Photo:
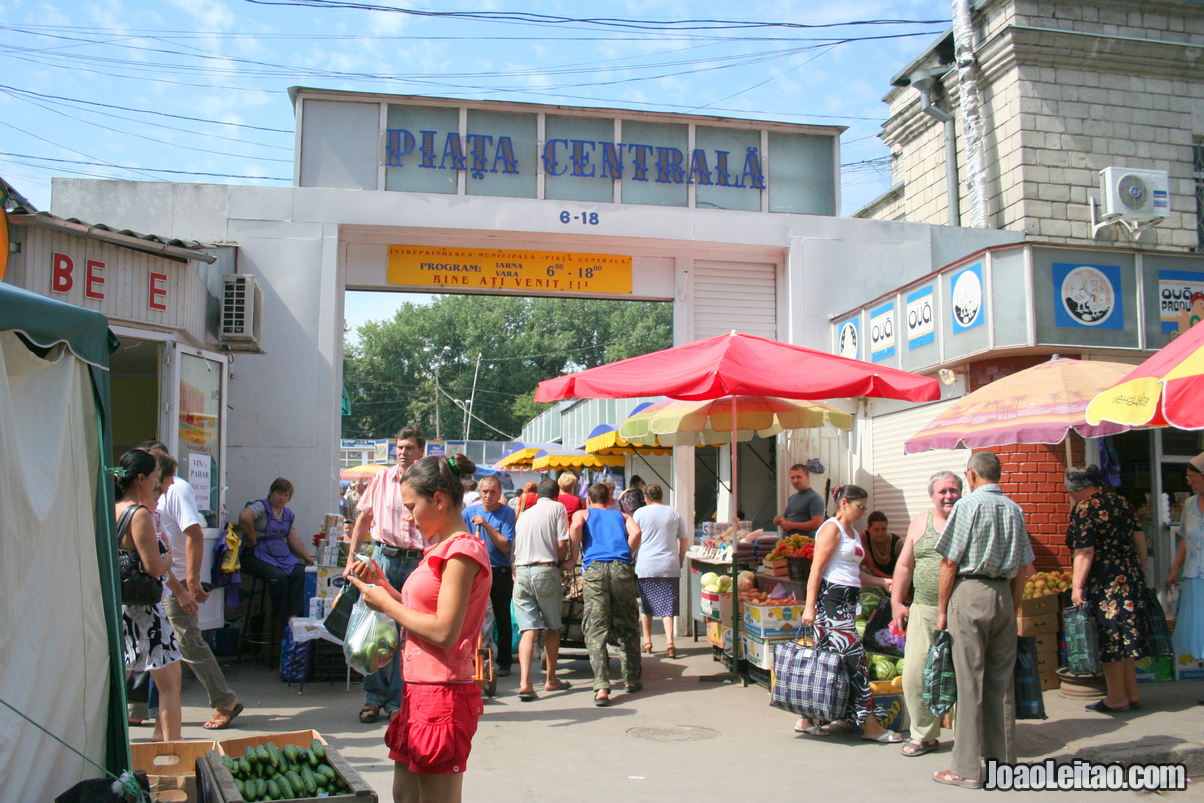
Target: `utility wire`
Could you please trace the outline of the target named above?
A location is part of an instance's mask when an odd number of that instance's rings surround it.
[[[33,159],[61,163],[97,166],[105,166],[124,170],[185,175],[222,177],[252,180],[291,181],[291,178],[284,178],[269,176],[253,176],[216,172],[191,171],[124,166],[106,162],[62,159],[6,152],[0,152],[0,156],[8,156],[25,159]],[[0,125],[6,125],[15,128],[7,123],[0,121]],[[66,147],[54,143],[50,143],[60,147]],[[160,180],[152,176],[153,180]]]

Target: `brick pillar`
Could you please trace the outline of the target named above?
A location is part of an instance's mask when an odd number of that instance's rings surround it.
[[[1067,466],[1065,443],[1053,444],[1020,444],[988,448],[1000,458],[1002,471],[1000,486],[1004,493],[1021,506],[1032,543],[1037,571],[1070,569],[1070,555],[1065,543],[1070,507],[1064,484],[1064,472]],[[1001,377],[1046,361],[1048,356],[1007,357],[970,364],[969,381],[971,390],[976,390]],[[1085,453],[1085,442],[1079,435],[1070,433],[1072,465],[1083,465]]]

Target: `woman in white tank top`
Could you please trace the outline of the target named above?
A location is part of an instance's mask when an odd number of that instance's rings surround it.
[[[884,728],[874,707],[864,647],[854,625],[861,585],[877,585],[891,591],[891,578],[878,578],[861,569],[864,552],[859,534],[853,525],[865,515],[867,492],[858,486],[847,485],[837,489],[834,494],[839,506],[838,512],[817,530],[814,557],[807,586],[807,598],[802,623],[814,626],[814,647],[843,654],[850,681],[850,699],[842,721],[849,727],[861,729],[863,738],[879,743],[896,743],[902,741],[902,735]],[[827,724],[800,718],[795,727],[796,733],[822,737],[830,734]]]

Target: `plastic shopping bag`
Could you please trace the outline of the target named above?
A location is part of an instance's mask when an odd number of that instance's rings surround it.
[[[1093,612],[1088,604],[1066,607],[1063,611],[1063,616],[1068,668],[1074,674],[1095,676],[1101,674],[1101,668],[1098,626]]]
[[[400,638],[398,624],[386,614],[370,609],[362,599],[355,604],[348,622],[343,648],[347,665],[364,675],[372,674],[390,662],[400,648]]]
[[[1043,701],[1036,638],[1028,636],[1018,636],[1014,675],[1015,719],[1035,719],[1042,720],[1047,718]]]
[[[947,630],[936,630],[925,662],[923,674],[923,703],[932,714],[938,717],[944,716],[954,705],[957,695],[957,688],[952,651],[952,638]]]
[[[1147,655],[1154,657],[1167,657],[1173,655],[1172,638],[1166,615],[1155,591],[1149,588],[1144,588],[1143,593],[1145,600],[1143,611],[1142,620],[1148,636],[1148,642]]]

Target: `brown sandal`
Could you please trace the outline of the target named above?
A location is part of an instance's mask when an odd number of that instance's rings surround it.
[[[377,722],[380,717],[381,711],[381,706],[373,703],[365,703],[359,713],[359,721],[364,724],[371,724]]]
[[[234,707],[227,711],[223,710],[216,711],[209,721],[203,724],[202,727],[208,730],[216,730],[228,728],[232,722],[244,709],[243,703],[236,703]]]
[[[677,653],[676,649],[674,645],[668,645],[666,648],[666,657],[672,659],[677,658]]]
[[[641,650],[643,653],[650,654],[653,652],[653,645],[651,641],[644,641],[641,646]]]

